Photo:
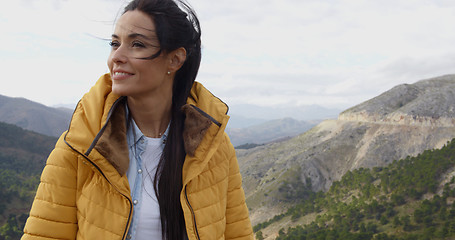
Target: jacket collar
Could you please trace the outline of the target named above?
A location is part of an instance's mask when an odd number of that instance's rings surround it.
[[[125,174],[129,166],[129,153],[126,136],[127,127],[124,103],[123,103],[115,108],[117,108],[107,122],[105,126],[98,134],[101,137],[96,137],[92,144],[93,148],[106,158],[118,172],[122,176]],[[184,146],[186,153],[190,156],[194,156],[197,149],[210,126],[215,123],[209,118],[205,116],[196,106],[187,104],[182,107],[182,110],[186,115],[183,134],[184,138]],[[88,149],[86,155],[88,156],[93,149]]]
[[[125,175],[129,165],[129,153],[126,136],[127,126],[125,109],[126,97],[120,97],[115,95],[110,92],[111,82],[108,75],[104,75],[91,90],[81,101],[76,109],[69,129],[65,136],[65,140],[69,146],[87,157],[92,154],[94,149],[106,159],[117,171],[121,176]],[[228,108],[222,101],[215,97],[200,84],[196,82],[193,86],[188,103],[181,108],[186,116],[184,126],[184,147],[189,157],[194,157],[198,148],[202,141],[208,141],[216,135],[206,136],[207,131],[212,127],[216,128],[216,132],[222,131],[223,132],[229,117],[226,115]],[[209,154],[205,151],[199,151],[199,157]],[[102,95],[105,99],[100,99]]]

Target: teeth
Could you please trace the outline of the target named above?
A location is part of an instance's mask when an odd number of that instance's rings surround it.
[[[129,73],[119,72],[115,72],[114,75],[131,75]]]

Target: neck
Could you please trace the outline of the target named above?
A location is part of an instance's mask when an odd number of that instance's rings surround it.
[[[160,138],[166,130],[169,123],[171,119],[171,112],[172,100],[171,98],[163,100],[163,99],[158,100],[156,99],[137,99],[132,97],[128,97],[127,101],[130,112],[132,116],[138,127],[141,131],[146,137],[155,138]]]

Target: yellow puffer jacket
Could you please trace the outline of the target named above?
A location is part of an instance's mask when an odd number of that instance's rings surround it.
[[[61,136],[49,157],[41,177],[41,181],[27,221],[22,239],[125,239],[130,225],[133,208],[128,180],[126,176],[129,161],[126,137],[125,102],[126,98],[117,96],[111,93],[111,78],[106,74],[100,78],[96,84],[80,101],[73,115],[69,129]],[[184,135],[185,147],[187,154],[183,168],[183,188],[180,196],[185,219],[188,239],[254,239],[245,201],[238,164],[233,147],[224,131],[228,120],[227,106],[208,91],[199,83],[195,83],[187,102],[183,109],[186,115]]]

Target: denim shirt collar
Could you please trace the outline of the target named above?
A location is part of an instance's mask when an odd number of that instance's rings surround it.
[[[126,111],[127,127],[127,140],[129,149],[130,149],[135,145],[143,138],[145,137],[141,131],[138,127],[134,120],[129,116],[129,110],[127,104],[125,104]]]
[[[141,131],[135,122],[129,115],[129,110],[127,104],[125,104],[125,108],[127,123],[127,141],[129,149],[130,149],[134,146],[142,139],[146,139],[146,137]],[[163,144],[166,142],[169,131],[170,125],[170,123],[169,123],[166,130],[165,131],[161,137],[162,141],[163,139]]]

